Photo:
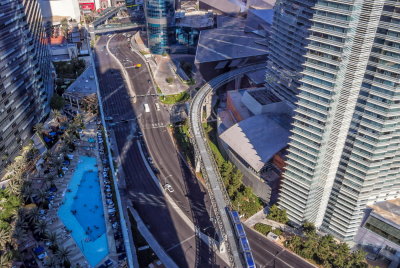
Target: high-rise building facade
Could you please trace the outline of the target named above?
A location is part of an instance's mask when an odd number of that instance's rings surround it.
[[[156,54],[162,54],[168,50],[168,28],[172,25],[174,17],[175,5],[175,0],[144,0],[144,6],[146,21],[147,30],[148,44],[151,53]]]
[[[22,145],[31,137],[33,126],[45,117],[50,111],[49,104],[53,89],[50,56],[43,27],[39,5],[36,0],[0,0],[0,157],[0,169],[4,168],[5,164],[18,152]]]
[[[290,219],[297,223],[309,221],[326,231],[345,241],[352,240],[361,222],[366,205],[379,201],[400,197],[400,10],[398,2],[390,0],[353,0],[339,1],[320,0],[316,1],[300,1],[311,6],[312,16],[308,33],[305,57],[296,105],[292,134],[289,144],[286,169],[283,175],[279,204],[282,208],[286,209]],[[285,42],[286,31],[277,32]],[[279,90],[291,93],[290,86]],[[283,13],[293,12],[290,5]],[[275,57],[287,58],[284,53]],[[285,97],[292,102],[293,98]]]
[[[269,45],[270,50],[267,71],[266,82],[268,86],[279,98],[288,100],[293,103],[296,99],[299,90],[302,65],[305,59],[308,30],[311,24],[310,18],[313,12],[311,8],[313,1],[291,0],[285,1],[277,1],[274,10],[274,20],[272,26]]]

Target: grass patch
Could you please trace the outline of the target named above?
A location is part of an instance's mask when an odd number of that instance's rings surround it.
[[[135,246],[137,256],[139,264],[139,267],[147,267],[153,262],[159,259],[158,258],[157,256],[151,248],[150,248],[143,250],[138,250],[138,248],[149,245],[148,244],[147,242],[144,238],[139,231],[137,227],[137,224],[133,216],[129,210],[128,211],[128,215],[130,222],[132,234],[132,236]]]
[[[281,229],[277,228],[273,228],[272,226],[266,224],[260,223],[256,223],[253,228],[257,231],[266,236],[269,232],[271,232],[279,236],[281,236],[283,232]]]
[[[266,224],[260,223],[256,223],[253,228],[257,231],[264,235],[266,235],[270,232],[272,231],[272,226]]]
[[[174,104],[182,102],[184,102],[190,99],[190,95],[185,91],[177,94],[171,95],[163,95],[159,97],[161,102],[165,104]]]
[[[193,146],[190,140],[189,126],[187,121],[182,125],[173,127],[173,134],[177,143],[179,150],[183,155],[186,161],[192,165],[193,167],[194,163],[194,151]]]

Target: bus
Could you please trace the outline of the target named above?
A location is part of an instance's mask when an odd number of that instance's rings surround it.
[[[150,109],[148,104],[146,103],[145,102],[144,107],[146,113],[150,112]]]

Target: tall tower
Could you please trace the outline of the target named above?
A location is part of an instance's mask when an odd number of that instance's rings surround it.
[[[145,0],[144,3],[148,41],[148,45],[151,53],[156,54],[161,54],[165,52],[168,48],[168,28],[173,22],[175,7],[175,0]]]
[[[291,139],[289,145],[286,170],[283,175],[279,205],[287,210],[290,220],[299,223],[307,220],[324,230],[343,240],[352,240],[360,224],[366,205],[379,201],[400,197],[400,79],[400,21],[396,1],[386,0],[354,0],[350,1],[318,0],[312,7],[313,12],[303,68],[297,100]]]
[[[272,30],[269,44],[271,53],[269,55],[266,77],[266,82],[269,88],[273,91],[276,96],[294,103],[299,90],[300,83],[299,80],[301,76],[302,66],[305,60],[305,55],[307,51],[306,46],[308,42],[307,38],[309,34],[308,30],[311,26],[312,8],[316,0],[305,1],[301,0],[278,0],[275,5],[274,10],[274,20],[272,26]]]
[[[33,125],[43,119],[50,111],[49,104],[53,89],[50,57],[42,23],[39,5],[36,0],[11,0],[9,1],[0,1],[0,83],[0,170],[4,168],[5,164],[12,159],[19,150],[22,144],[31,137]]]

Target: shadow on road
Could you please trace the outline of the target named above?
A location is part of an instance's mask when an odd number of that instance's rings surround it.
[[[105,117],[112,117],[107,128],[115,134],[116,142],[114,148],[118,149],[122,169],[120,173],[124,176],[126,186],[121,190],[121,196],[129,197],[142,219],[159,243],[167,252],[179,267],[214,267],[215,259],[214,252],[206,244],[202,242],[169,204],[161,190],[154,182],[146,167],[138,146],[142,147],[144,154],[148,157],[148,145],[144,143],[142,135],[143,131],[141,127],[145,122],[139,125],[137,118],[143,114],[143,104],[139,99],[134,103],[128,90],[122,74],[116,62],[108,54],[105,48],[108,40],[106,36],[102,36],[97,43],[95,51],[95,59]],[[190,200],[188,213],[201,230],[213,236],[215,232],[208,214],[205,194],[198,183],[184,163],[180,163],[181,171],[185,184],[185,191]],[[147,83],[147,79],[144,72],[140,81]],[[129,77],[135,69],[129,69],[128,73]],[[134,82],[135,92],[137,86]],[[163,143],[163,139],[157,142]],[[118,152],[114,152],[115,157]]]

